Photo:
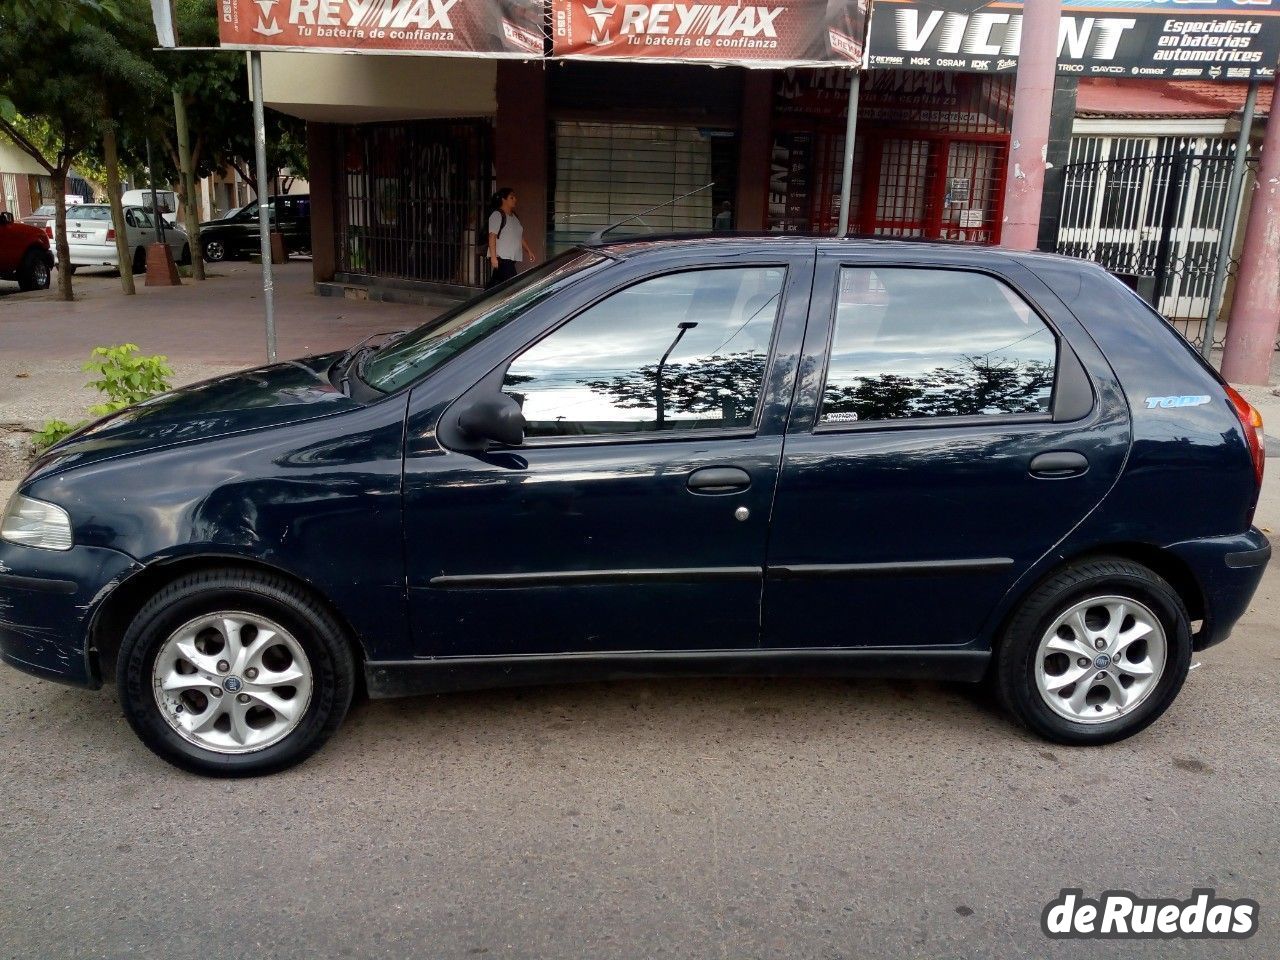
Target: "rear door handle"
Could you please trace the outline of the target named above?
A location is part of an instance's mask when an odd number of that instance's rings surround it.
[[[735,467],[709,467],[696,470],[687,479],[687,487],[691,492],[699,494],[726,494],[744,491],[751,486],[751,477],[745,470]]]
[[[1089,463],[1085,456],[1075,451],[1052,451],[1037,455],[1030,462],[1029,468],[1031,475],[1043,478],[1063,478],[1081,475],[1088,471]]]

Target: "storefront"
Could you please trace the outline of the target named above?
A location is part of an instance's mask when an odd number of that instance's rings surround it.
[[[686,6],[645,2],[589,5],[578,0],[458,0],[457,30],[404,30],[399,22],[420,6],[389,0],[338,39],[283,17],[284,4],[228,0],[247,11],[236,36],[240,45],[308,49],[318,44],[358,53],[431,54],[322,58],[381,79],[331,85],[330,102],[312,113],[312,193],[329,195],[313,203],[318,281],[336,276],[470,288],[485,277],[480,234],[486,199],[497,186],[515,186],[527,239],[540,256],[552,254],[625,219],[610,237],[734,230],[831,234],[839,223],[850,82],[864,60],[848,204],[850,234],[941,239],[983,244],[1000,242],[1021,15],[1013,0],[993,6],[971,0],[878,0],[868,35],[866,0],[794,0],[786,6],[766,7],[716,0]],[[1088,0],[1065,0],[1058,70],[1065,75],[1264,76],[1280,47],[1280,0],[1252,3],[1246,12],[1224,0],[1183,0],[1186,15],[1170,21],[1156,0],[1126,0],[1114,16],[1096,17]],[[295,97],[317,96],[327,74],[308,70]],[[352,90],[377,92],[359,112],[347,106]],[[545,15],[542,53],[530,39],[540,9]],[[271,43],[248,37],[256,16]],[[268,102],[297,113],[267,85]],[[252,8],[272,7],[275,19],[265,22]],[[369,19],[376,14],[395,28],[376,30]],[[404,66],[417,58],[431,67]]]

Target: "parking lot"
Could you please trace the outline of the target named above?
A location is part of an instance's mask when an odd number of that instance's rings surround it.
[[[300,768],[260,781],[214,782],[179,772],[146,752],[121,717],[114,691],[83,692],[0,669],[0,950],[7,957],[758,957],[1275,957],[1280,951],[1280,705],[1280,574],[1273,565],[1233,639],[1204,653],[1167,717],[1133,739],[1104,749],[1072,749],[1044,743],[1013,727],[978,688],[948,684],[833,680],[689,680],[570,685],[358,704],[327,748]],[[183,379],[259,361],[261,316],[248,279],[227,277],[200,292],[226,303],[218,326],[181,291],[146,291],[129,317],[105,290],[68,308],[37,297],[0,299],[0,422],[19,406],[35,417],[51,403],[48,383],[75,383],[77,364],[93,345],[129,339],[174,358]],[[1040,935],[1040,912],[1066,886],[1184,899],[1198,886],[1261,902],[1260,931],[1249,941],[1050,942]],[[415,321],[423,310],[308,297],[305,273],[290,266],[282,279],[281,355],[316,352]],[[1280,470],[1273,459],[1256,523],[1280,532]],[[1259,389],[1249,397],[1280,424],[1280,400]]]

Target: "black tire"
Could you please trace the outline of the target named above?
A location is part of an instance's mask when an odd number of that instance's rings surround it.
[[[224,241],[215,238],[204,241],[203,246],[203,255],[206,262],[214,263],[221,262],[228,259],[228,251]]]
[[[147,265],[147,252],[145,247],[139,247],[135,252],[133,260],[132,271],[135,275],[145,273]]]
[[[184,244],[181,253],[179,261],[179,265],[191,265],[191,250],[189,244]]]
[[[17,279],[20,291],[28,291],[48,289],[50,285],[50,277],[51,265],[49,258],[42,252],[32,248],[24,255],[17,272]]]
[[[143,742],[158,756],[188,771],[217,776],[245,776],[271,773],[298,764],[319,749],[339,726],[350,705],[354,689],[355,663],[343,629],[309,593],[282,577],[256,570],[216,569],[184,576],[162,589],[140,610],[124,635],[119,653],[117,683],[125,717]],[[179,735],[164,717],[154,695],[151,680],[157,653],[174,631],[199,616],[233,609],[263,616],[287,629],[303,648],[311,667],[313,688],[306,712],[284,739],[256,751],[230,754],[202,748]]]
[[[1192,640],[1188,613],[1180,596],[1165,580],[1146,567],[1124,559],[1103,557],[1071,563],[1040,585],[1023,602],[1005,632],[995,656],[995,685],[1003,707],[1020,722],[1045,739],[1068,745],[1099,745],[1119,741],[1139,732],[1161,716],[1177,696],[1187,676],[1192,656]],[[1154,688],[1131,712],[1108,722],[1089,724],[1068,720],[1048,707],[1037,686],[1035,656],[1041,640],[1057,618],[1074,605],[1090,597],[1112,595],[1137,601],[1154,613],[1164,630],[1167,649],[1164,669]]]

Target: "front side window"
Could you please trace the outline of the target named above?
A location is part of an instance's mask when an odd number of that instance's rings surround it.
[[[786,272],[782,266],[705,269],[665,275],[637,283],[596,304],[525,351],[510,365],[502,388],[521,404],[529,437],[589,436],[697,429],[743,428],[754,423]]]
[[[426,375],[463,350],[485,338],[533,306],[579,278],[587,271],[605,262],[605,258],[587,250],[563,255],[477,296],[390,343],[376,353],[358,371],[358,375],[371,386],[383,392],[390,392]]]
[[[1056,336],[1028,304],[1008,286],[985,274],[954,270],[869,267],[846,267],[841,272],[834,334],[819,418],[820,425],[919,418],[1049,413],[1053,388],[1057,349]]]

